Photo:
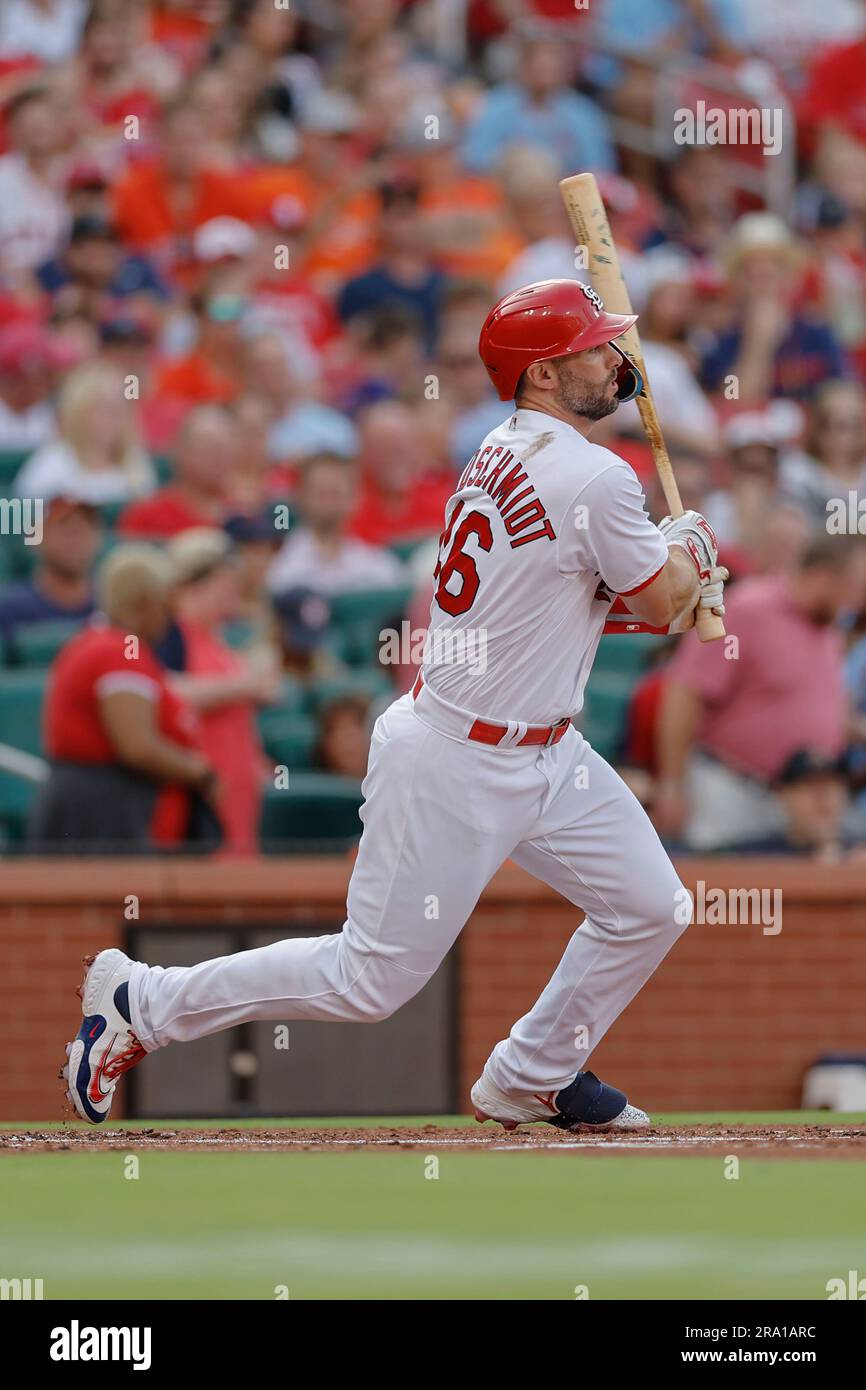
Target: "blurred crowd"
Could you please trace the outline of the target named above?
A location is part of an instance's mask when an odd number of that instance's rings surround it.
[[[35,624],[76,624],[55,655],[45,696],[43,752],[53,767],[30,820],[36,842],[258,848],[262,795],[282,766],[264,730],[290,726],[299,768],[360,780],[374,714],[414,678],[412,659],[382,662],[375,631],[351,621],[352,599],[376,594],[379,616],[424,631],[437,538],[454,480],[487,431],[507,417],[476,354],[479,325],[498,296],[533,279],[585,275],[557,191],[559,177],[590,168],[598,174],[640,322],[646,363],[685,503],[709,516],[733,579],[726,623],[738,646],[659,641],[625,708],[614,757],[672,846],[848,856],[866,839],[866,1],[839,0],[464,0],[4,0],[0,10],[0,444],[6,495],[44,500],[44,537],[2,571],[0,641],[10,670]],[[783,111],[781,153],[710,143],[676,144],[662,114],[676,97]],[[666,511],[635,407],[628,405],[593,433],[636,468],[656,520]],[[787,161],[792,180],[784,206],[767,173],[772,160]]]

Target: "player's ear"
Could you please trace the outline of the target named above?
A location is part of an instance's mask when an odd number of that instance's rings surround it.
[[[555,368],[555,360],[550,359],[533,362],[526,370],[527,381],[537,388],[544,390],[556,389],[558,382],[558,378]]]

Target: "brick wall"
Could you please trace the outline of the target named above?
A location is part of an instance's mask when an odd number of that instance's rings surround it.
[[[781,861],[682,861],[678,866],[686,885],[783,888],[783,932],[766,937],[757,926],[692,926],[595,1053],[592,1067],[650,1109],[784,1108],[798,1106],[803,1071],[819,1052],[832,1050],[866,1051],[866,867],[827,868]],[[310,859],[243,864],[184,862],[4,863],[0,888],[0,1119],[34,1121],[61,1118],[62,1087],[55,1078],[76,1011],[82,954],[123,940],[125,898],[139,897],[139,924],[270,924],[342,918],[350,861]],[[468,1092],[491,1047],[536,998],[579,920],[575,911],[519,869],[507,864],[493,880],[460,940],[457,1002],[460,1104],[466,1109]]]

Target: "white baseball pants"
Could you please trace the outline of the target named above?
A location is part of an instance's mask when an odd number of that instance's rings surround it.
[[[573,728],[552,747],[488,746],[465,738],[473,717],[446,705],[424,686],[416,703],[410,693],[393,703],[374,724],[362,812],[364,829],[348,892],[347,919],[340,934],[284,941],[185,968],[134,965],[129,994],[133,1029],[148,1052],[171,1042],[193,1040],[245,1021],[313,1019],[374,1022],[388,1017],[415,995],[438,968],[497,868],[510,857],[586,913],[548,984],[532,1008],[493,1050],[486,1072],[501,1089],[520,1093],[561,1089],[572,1080],[616,1018],[652,974],[683,929],[680,882],[644,810],[619,777]]]

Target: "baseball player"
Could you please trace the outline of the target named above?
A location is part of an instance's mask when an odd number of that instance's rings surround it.
[[[437,970],[495,871],[509,857],[554,888],[584,914],[548,984],[532,1007],[496,1045],[470,1095],[477,1116],[506,1126],[544,1120],[566,1130],[644,1127],[649,1118],[584,1066],[603,1035],[658,966],[682,930],[681,884],[644,810],[622,781],[573,726],[603,628],[616,600],[650,628],[677,631],[692,625],[697,604],[722,614],[724,579],[712,530],[697,512],[652,524],[634,471],[614,453],[589,441],[593,425],[641,390],[640,372],[615,343],[636,318],[607,313],[596,293],[576,280],[550,280],[510,293],[493,308],[481,331],[479,352],[502,401],[516,402],[511,418],[490,433],[467,464],[447,506],[436,565],[427,656],[411,691],[394,702],[375,722],[363,792],[363,833],[348,892],[347,918],[340,934],[286,940],[186,968],[149,966],[110,948],[92,958],[82,987],[83,1023],[67,1054],[68,1095],[80,1116],[96,1124],[107,1118],[117,1078],[151,1051],[253,1020],[383,1021],[414,996]]]

